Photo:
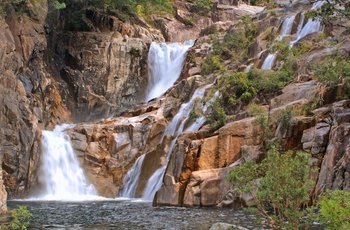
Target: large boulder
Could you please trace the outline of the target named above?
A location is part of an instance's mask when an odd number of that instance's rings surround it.
[[[104,120],[103,122],[91,123],[84,123],[77,125],[72,129],[69,132],[73,146],[84,168],[89,181],[94,184],[99,194],[104,196],[113,198],[117,196],[119,189],[123,187],[123,179],[128,171],[139,156],[145,153],[155,151],[155,150],[163,135],[167,122],[163,116],[157,113],[157,110],[134,117],[121,117]]]

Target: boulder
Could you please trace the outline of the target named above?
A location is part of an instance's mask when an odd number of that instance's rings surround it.
[[[163,136],[164,131],[167,123],[164,117],[158,114],[157,110],[134,117],[122,117],[107,119],[101,122],[91,123],[85,123],[79,124],[68,131],[72,141],[73,147],[77,154],[89,180],[96,187],[98,194],[112,198],[116,197],[119,191],[123,186],[123,179],[129,169],[139,156],[146,153],[155,151],[159,142]]]

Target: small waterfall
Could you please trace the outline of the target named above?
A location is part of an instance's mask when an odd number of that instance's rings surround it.
[[[172,43],[168,44],[164,43],[152,43],[149,52],[148,57],[149,79],[148,92],[146,98],[146,102],[154,98],[161,96],[173,85],[180,75],[186,56],[188,49],[194,45],[194,41],[187,41],[183,44],[177,43]]]
[[[199,97],[202,98],[204,95],[206,89],[212,85],[210,84],[196,90],[193,95],[189,102],[181,105],[179,111],[174,117],[165,130],[164,135],[171,135],[175,136],[170,145],[166,155],[167,163],[169,160],[170,156],[179,134],[181,134],[184,130],[184,126],[194,105],[194,100]],[[146,188],[143,194],[142,199],[150,201],[153,200],[154,195],[158,191],[161,186],[163,176],[166,170],[167,164],[165,164],[154,173],[150,178],[147,183]],[[196,125],[192,125],[187,128],[186,131],[192,131],[197,130],[201,127],[198,122]],[[201,118],[201,122],[203,121]]]
[[[305,12],[301,13],[299,23],[297,29],[297,37],[298,37],[303,27],[305,18],[305,13],[303,13]]]
[[[296,14],[290,17],[291,18],[286,18],[283,22],[280,34],[276,39],[276,40],[280,41],[284,38],[283,37],[290,35],[293,27],[293,23],[295,19]]]
[[[254,64],[255,63],[253,63],[249,64],[244,70],[244,73],[248,73],[251,69]]]
[[[293,44],[298,41],[302,38],[310,34],[315,32],[322,31],[323,29],[323,25],[322,25],[320,20],[318,19],[312,20],[314,19],[309,18],[307,22],[303,28],[302,28],[300,32],[297,36],[297,38],[294,42],[293,40]]]
[[[71,128],[71,125],[63,124],[65,125],[58,126],[52,131],[42,131],[42,146],[43,150],[41,172],[39,176],[39,180],[44,186],[44,192],[42,196],[36,199],[45,200],[78,200],[95,199],[97,198],[94,186],[88,184],[78,160],[74,152],[68,135],[64,132],[66,128]]]
[[[294,15],[289,18],[287,18],[283,21],[282,26],[280,33],[280,35],[274,40],[276,41],[280,41],[286,36],[290,35],[291,31],[292,31],[293,23],[295,19],[295,15]],[[276,58],[277,54],[277,52],[273,54],[269,54],[265,59],[261,67],[262,70],[270,70],[272,67]]]
[[[277,52],[273,54],[270,54],[266,57],[262,66],[261,67],[262,70],[267,70],[271,69],[276,57],[277,53]]]
[[[310,34],[316,32],[321,31],[325,28],[324,27],[322,24],[320,19],[316,18],[315,20],[311,18],[308,19],[307,23],[303,26],[305,18],[305,14],[303,13],[302,12],[301,16],[297,31],[297,39],[291,42],[291,46],[292,46],[298,41],[302,38]],[[322,5],[326,3],[326,1],[316,1],[311,8],[311,10],[316,10],[323,6]]]
[[[135,196],[135,194],[139,179],[141,171],[141,167],[143,163],[145,156],[146,155],[141,155],[136,161],[132,167],[128,172],[124,179],[124,184],[125,186],[121,192],[120,191],[119,197],[130,198],[136,197]]]

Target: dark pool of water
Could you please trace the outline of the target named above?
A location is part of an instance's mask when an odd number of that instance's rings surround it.
[[[32,213],[33,217],[29,229],[95,229],[99,230],[110,229],[175,229],[191,229],[195,230],[198,229],[203,230],[210,229],[213,224],[217,222],[223,222],[237,224],[245,227],[249,229],[262,229],[261,226],[256,224],[256,216],[245,213],[239,210],[224,208],[194,208],[172,207],[153,207],[151,203],[142,202],[122,201],[108,200],[110,201],[63,202],[43,201],[9,201],[7,206],[11,209],[15,209],[22,205],[26,205],[28,210]]]

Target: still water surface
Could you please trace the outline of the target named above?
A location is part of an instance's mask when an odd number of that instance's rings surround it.
[[[94,229],[98,230],[121,229],[177,229],[191,229],[195,230],[198,229],[203,230],[210,229],[213,224],[217,222],[235,223],[250,229],[262,229],[260,225],[256,225],[256,217],[238,210],[223,208],[206,208],[162,207],[153,207],[151,203],[126,200],[122,201],[112,200],[103,200],[101,201],[69,202],[49,201],[9,201],[7,206],[11,209],[17,208],[21,205],[26,205],[28,210],[32,213],[33,217],[29,229]]]

